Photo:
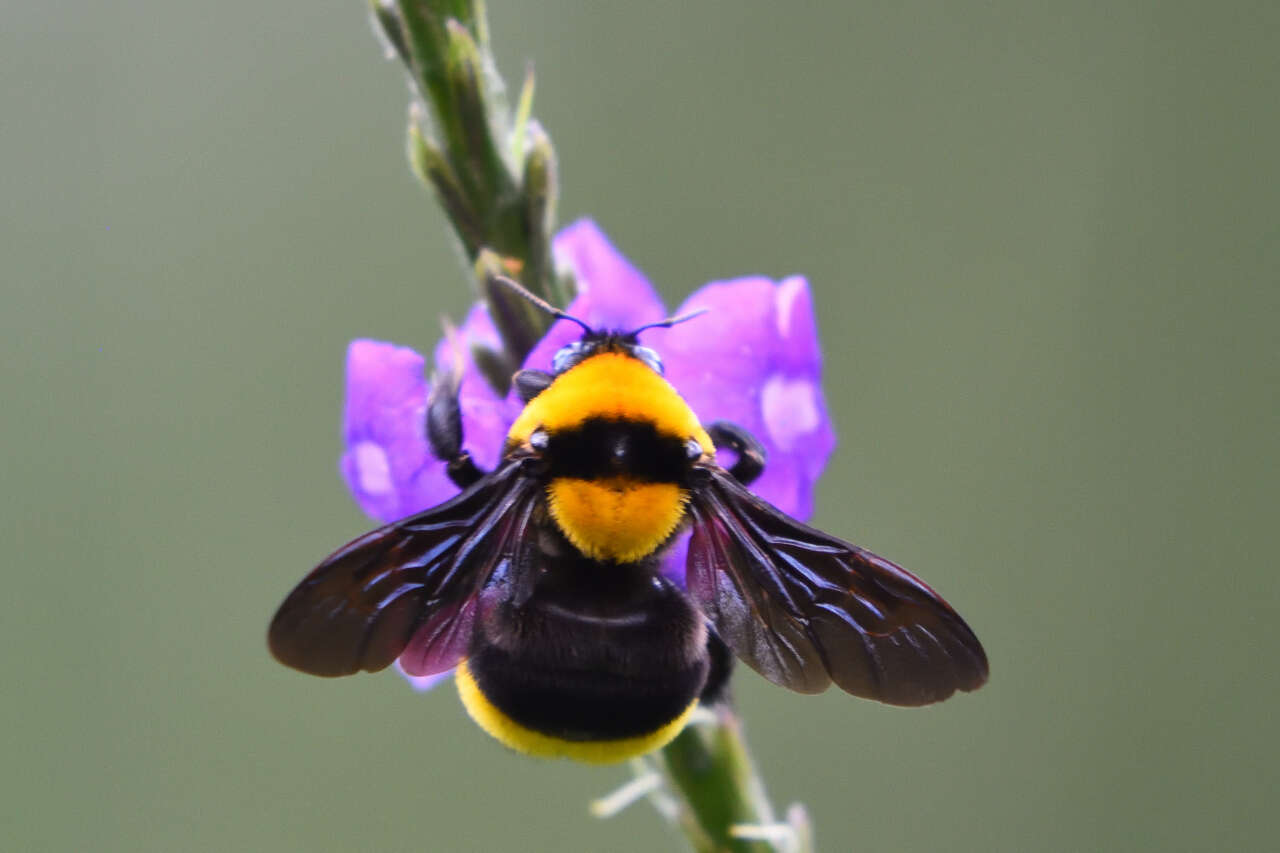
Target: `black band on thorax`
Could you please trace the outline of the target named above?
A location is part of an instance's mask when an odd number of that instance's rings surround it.
[[[628,477],[647,482],[682,482],[687,471],[686,438],[661,434],[653,423],[645,421],[589,418],[576,427],[551,434],[545,454],[549,467],[549,476],[588,479],[615,477]]]

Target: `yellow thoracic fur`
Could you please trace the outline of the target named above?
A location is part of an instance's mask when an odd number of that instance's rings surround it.
[[[526,406],[508,433],[508,447],[528,444],[533,431],[541,429],[553,434],[571,431],[590,419],[651,423],[659,435],[696,440],[706,454],[714,454],[713,443],[694,413],[669,383],[644,363],[622,352],[607,351],[592,355],[558,377]],[[634,562],[651,555],[672,535],[684,517],[688,493],[676,484],[644,482],[621,476],[590,479],[555,477],[546,485],[550,515],[569,541],[588,558],[601,561]]]
[[[572,478],[555,478],[547,486],[548,504],[552,518],[574,546],[589,558],[602,561],[633,562],[648,556],[670,537],[683,517],[688,496],[686,491],[671,483],[644,483],[622,478],[591,480]]]
[[[713,444],[695,414],[667,381],[641,361],[620,352],[604,352],[589,357],[560,376],[545,390],[531,401],[516,419],[508,434],[508,443],[525,444],[535,429],[542,428],[553,433],[574,428],[590,418],[602,418],[651,422],[661,434],[695,438],[707,454],[715,453]]]

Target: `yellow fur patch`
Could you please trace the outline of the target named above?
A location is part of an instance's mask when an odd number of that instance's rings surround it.
[[[625,562],[635,562],[654,552],[675,530],[684,515],[689,493],[674,483],[647,483],[624,478],[589,480],[573,478],[554,478],[547,486],[548,505],[553,519],[572,544],[586,556],[594,560]]]
[[[556,378],[551,385],[528,404],[511,427],[507,438],[510,443],[524,444],[535,429],[542,427],[551,432],[575,428],[591,417],[652,422],[661,434],[695,438],[707,454],[714,454],[714,446],[695,414],[666,380],[639,360],[618,352],[604,352],[588,358]]]
[[[599,764],[616,763],[654,750],[666,745],[681,731],[697,705],[696,700],[674,720],[652,733],[610,741],[568,741],[528,729],[508,717],[488,700],[463,662],[456,669],[455,682],[464,707],[475,723],[488,734],[511,749],[537,757],[554,758],[562,757],[586,763]]]

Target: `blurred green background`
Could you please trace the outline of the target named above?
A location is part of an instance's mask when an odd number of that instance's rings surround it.
[[[1280,250],[1279,6],[1271,3],[871,4],[493,3],[489,20],[508,81],[536,60],[539,115],[562,156],[562,222],[593,215],[673,303],[708,278],[805,272],[815,288],[840,445],[821,484],[816,523],[916,569],[964,612],[991,654],[990,686],[925,711],[890,709],[837,694],[794,696],[741,671],[736,691],[774,801],[807,803],[823,850],[1264,850],[1277,836],[1277,609]],[[441,214],[411,179],[402,154],[406,87],[398,65],[382,61],[360,1],[6,3],[0,38],[0,355],[5,587],[0,620],[0,846],[10,850],[661,850],[681,843],[644,804],[605,824],[587,817],[586,802],[622,782],[625,772],[511,756],[470,725],[450,688],[417,697],[394,674],[327,682],[283,669],[265,652],[264,626],[284,593],[327,551],[368,527],[336,476],[344,345],[358,335],[430,348],[442,314],[460,317],[470,298]]]

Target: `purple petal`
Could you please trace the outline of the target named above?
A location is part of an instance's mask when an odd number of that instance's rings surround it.
[[[425,436],[426,383],[423,357],[411,349],[377,341],[357,340],[349,346],[347,363],[347,390],[343,432],[346,449],[341,461],[341,471],[355,500],[366,513],[381,522],[390,522],[443,502],[459,490],[446,476],[444,464],[430,452]],[[497,346],[497,334],[482,304],[473,308],[452,339],[442,341],[435,352],[438,369],[449,369],[459,358],[462,371],[459,400],[463,418],[464,444],[482,468],[491,468],[497,463],[505,433],[518,411],[518,404],[499,398],[476,368],[470,356],[471,346]]]
[[[423,357],[411,349],[371,340],[356,340],[349,345],[347,360],[347,378],[343,433],[346,450],[341,460],[341,470],[354,499],[367,514],[384,523],[411,513],[410,504],[426,484],[420,476],[428,457],[423,431],[426,390],[423,374]]]
[[[396,671],[406,680],[413,689],[419,692],[424,692],[431,689],[441,681],[453,676],[454,672],[453,670],[426,676],[414,676],[405,672],[398,661],[395,664]]]
[[[683,590],[686,586],[686,564],[690,531],[685,531],[679,535],[660,559],[660,571],[664,576],[673,581]]]
[[[557,264],[571,269],[578,288],[578,294],[566,310],[597,330],[629,330],[664,318],[664,308],[660,298],[645,276],[618,251],[593,221],[584,218],[561,230],[553,241],[553,251]],[[554,324],[525,360],[525,367],[547,371],[556,351],[582,336],[581,326],[561,319]]]
[[[724,419],[746,428],[765,446],[768,456],[766,469],[750,489],[783,511],[803,520],[813,513],[813,487],[836,441],[820,384],[821,360],[809,288],[804,278],[796,276],[777,283],[767,278],[753,277],[710,283],[691,295],[676,313],[708,307],[707,315],[671,328],[646,333],[646,341],[663,353],[667,377],[705,423]]]
[[[569,267],[574,274],[580,295],[572,305],[582,307],[581,313],[569,311],[599,329],[628,329],[663,319],[663,304],[648,279],[621,254],[592,220],[582,219],[563,229],[553,240],[553,253],[557,263]]]

